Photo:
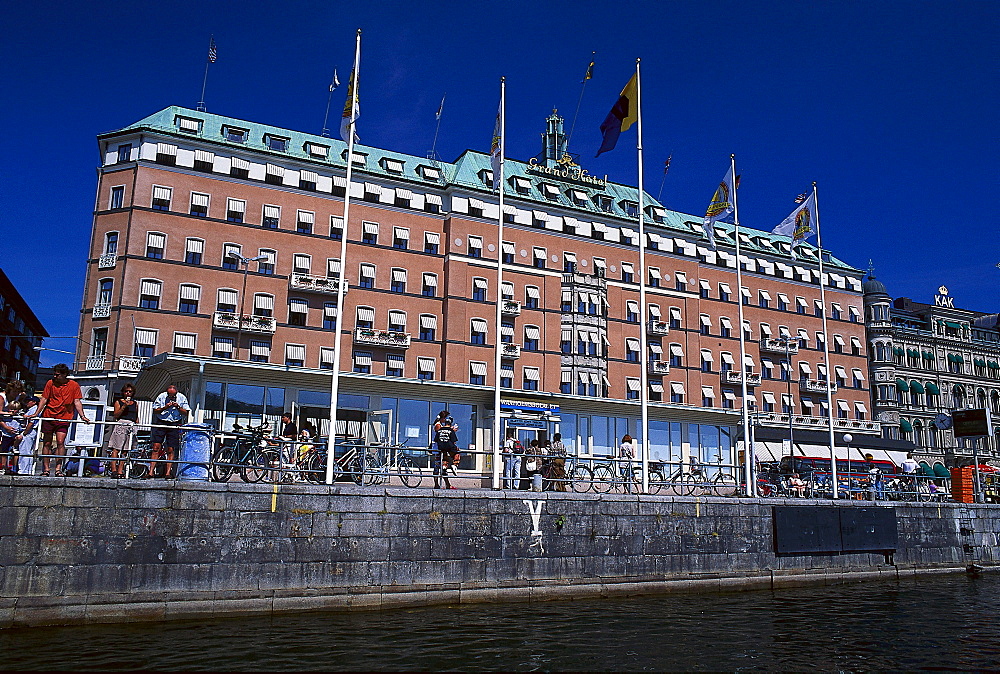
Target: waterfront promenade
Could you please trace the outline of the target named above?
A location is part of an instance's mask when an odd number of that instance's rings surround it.
[[[454,603],[529,601],[575,597],[753,589],[965,570],[969,560],[965,545],[972,545],[982,567],[997,565],[1000,508],[988,505],[844,502],[769,499],[408,489],[391,487],[209,483],[61,478],[1,477],[0,482],[0,626],[177,619],[217,616]],[[886,542],[866,542],[845,522],[875,517]],[[826,549],[822,536],[832,518],[843,523],[843,549]],[[799,524],[805,543],[783,533],[790,517]]]

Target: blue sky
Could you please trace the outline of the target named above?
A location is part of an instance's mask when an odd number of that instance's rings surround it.
[[[701,215],[734,152],[741,182],[740,213],[743,225],[770,230],[794,208],[793,198],[817,180],[824,245],[860,269],[871,259],[891,294],[929,302],[939,284],[948,285],[959,307],[1000,311],[1000,248],[995,215],[1000,3],[992,2],[563,2],[227,2],[132,2],[7,4],[2,16],[6,36],[0,45],[0,82],[6,94],[0,117],[7,135],[0,149],[5,172],[0,182],[2,265],[53,336],[77,331],[98,161],[95,134],[119,128],[173,103],[194,107],[199,97],[209,33],[214,34],[220,56],[209,73],[207,107],[212,112],[304,131],[320,131],[331,70],[336,65],[344,82],[353,57],[354,32],[363,29],[360,136],[365,144],[424,156],[431,146],[438,102],[448,92],[437,150],[448,161],[467,148],[488,151],[501,75],[508,81],[508,156],[524,160],[538,152],[544,117],[555,107],[571,122],[591,51],[597,51],[594,79],[588,83],[570,149],[592,173],[635,184],[635,131],[624,134],[616,150],[595,159],[601,122],[641,56],[647,191],[658,194],[664,158],[674,154],[661,199],[674,210]],[[72,350],[73,340],[52,340],[47,346]],[[345,88],[334,94],[334,121]]]

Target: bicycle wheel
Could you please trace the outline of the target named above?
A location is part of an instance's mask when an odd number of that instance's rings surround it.
[[[687,496],[692,494],[695,488],[695,479],[692,474],[684,472],[677,472],[668,481],[674,494],[682,496]]]
[[[379,479],[378,469],[371,457],[365,456],[357,456],[351,464],[351,478],[358,486],[371,486],[377,483]]]
[[[406,487],[411,488],[419,487],[423,477],[421,469],[415,465],[412,459],[407,456],[399,460],[398,469],[401,481]]]
[[[246,482],[258,483],[264,481],[275,481],[280,471],[279,457],[274,450],[264,448],[256,450],[249,456],[245,465],[241,467],[241,475]]]
[[[716,475],[712,482],[712,489],[715,495],[720,496],[734,496],[737,492],[737,480],[730,474],[721,472]]]
[[[595,491],[599,493],[607,493],[614,487],[614,475],[609,467],[603,465],[595,468],[593,472],[593,486]]]
[[[211,474],[213,481],[220,482],[227,482],[235,471],[236,446],[231,445],[224,445],[218,449],[212,458],[211,469]]]
[[[581,465],[575,465],[567,474],[567,479],[572,487],[573,491],[579,493],[583,493],[589,491],[593,485],[593,475],[591,471],[587,466]]]
[[[148,473],[148,463],[139,455],[135,455],[130,457],[126,463],[126,475],[132,479],[143,479]]]
[[[664,485],[664,477],[658,470],[649,471],[649,480],[648,487],[649,489],[648,494],[654,495],[658,493]]]

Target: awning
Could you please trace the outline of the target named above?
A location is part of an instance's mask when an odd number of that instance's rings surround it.
[[[945,321],[945,325],[948,327],[955,329],[961,329],[962,326],[958,323],[949,321]]]
[[[837,404],[838,408],[844,411],[848,411],[849,409],[849,405],[847,401],[843,400],[837,400]]]
[[[526,367],[523,369],[524,379],[532,381],[538,381],[540,378],[540,373],[538,368],[534,367]]]
[[[709,363],[713,362],[713,355],[711,351],[704,348],[701,352],[701,357],[703,361]]]
[[[940,391],[938,385],[932,382],[925,383],[926,392],[931,395],[940,395]]]
[[[896,385],[898,392],[906,392],[909,388],[907,383],[904,379],[896,378]]]
[[[703,398],[714,399],[715,395],[714,389],[710,386],[702,386],[702,394]]]
[[[908,433],[912,432],[913,429],[911,424],[908,420],[904,419],[900,419],[900,428],[902,432]]]
[[[910,391],[915,394],[924,394],[925,390],[922,384],[918,381],[912,380],[909,385]]]
[[[935,477],[942,478],[950,478],[950,473],[948,469],[944,466],[940,464],[935,464],[933,467],[933,472]]]
[[[675,382],[671,382],[670,385],[672,393],[680,395],[685,395],[685,389],[683,383]]]
[[[473,375],[480,376],[485,376],[487,373],[487,366],[485,362],[470,361],[470,368]]]
[[[651,392],[659,393],[663,393],[663,386],[661,382],[655,381],[649,381],[649,387]]]
[[[851,370],[854,377],[863,383],[865,379],[864,373],[859,369],[856,368]]]

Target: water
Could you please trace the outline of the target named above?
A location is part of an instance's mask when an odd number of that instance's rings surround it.
[[[973,579],[962,576],[927,577],[902,583],[885,582],[720,595],[687,595],[524,604],[455,606],[356,613],[331,613],[170,623],[0,630],[0,669],[155,670],[589,670],[662,670],[681,671],[792,670],[851,671],[935,669],[999,669],[1000,660],[1000,573]]]

